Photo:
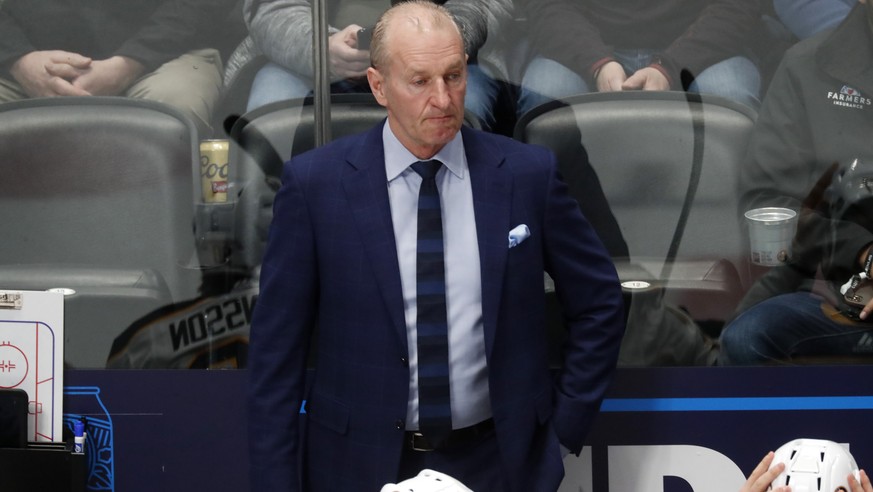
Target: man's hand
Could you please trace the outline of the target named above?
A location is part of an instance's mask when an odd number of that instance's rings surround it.
[[[869,478],[864,470],[860,470],[860,484],[851,473],[848,477],[848,481],[852,492],[873,492],[873,487]]]
[[[873,310],[873,298],[864,307],[859,314],[859,318],[862,320],[867,320]],[[870,250],[873,246],[869,246],[862,251],[861,258],[860,262],[863,268],[866,261],[867,256],[870,254]],[[867,275],[870,276],[872,272],[866,271]]]
[[[866,260],[871,252],[871,248],[873,248],[873,245],[869,245],[862,250],[859,256],[858,262],[862,269],[862,271],[868,275],[868,277],[873,278],[873,272],[866,270]],[[873,310],[873,298],[864,307],[859,314],[859,318],[865,321]]]
[[[620,63],[614,61],[610,61],[602,66],[598,71],[596,75],[595,80],[598,92],[613,92],[622,90],[622,85],[628,77]]]
[[[357,49],[357,33],[362,27],[355,24],[351,24],[342,30],[330,36],[328,42],[331,79],[338,80],[362,77],[366,75],[366,71],[370,64],[369,51]]]
[[[91,94],[86,90],[75,86],[71,83],[91,67],[92,62],[90,58],[75,53],[57,50],[49,51],[36,51],[28,53],[20,58],[12,65],[10,72],[13,77],[30,97],[77,96],[86,96]]]
[[[92,62],[90,68],[72,81],[74,86],[92,95],[112,96],[121,94],[143,74],[145,69],[141,63],[128,57],[115,56],[104,60],[96,60]]]
[[[870,315],[871,312],[873,312],[873,299],[871,299],[865,306],[858,315],[859,319],[863,321],[867,319]]]
[[[780,463],[769,469],[774,457],[774,452],[770,451],[762,460],[752,472],[739,492],[766,492],[769,486],[772,482],[784,469],[784,464]],[[771,492],[791,492],[790,487],[779,487]],[[873,492],[873,490],[869,491],[855,490],[851,492]]]
[[[668,79],[662,72],[655,68],[651,67],[644,67],[633,74],[623,83],[621,89],[626,90],[664,91],[670,90],[670,84]]]

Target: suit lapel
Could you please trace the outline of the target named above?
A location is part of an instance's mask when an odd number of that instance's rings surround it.
[[[362,143],[347,158],[352,170],[343,176],[343,187],[352,211],[352,219],[363,239],[364,250],[370,260],[376,281],[375,287],[381,293],[403,351],[406,352],[406,328],[403,307],[402,289],[388,194],[382,140],[382,125],[364,135]],[[467,128],[462,128],[472,187],[481,272],[483,321],[486,350],[490,357],[494,341],[508,249],[508,233],[512,226],[510,222],[512,189],[511,173],[504,165],[504,156],[498,147],[489,145],[480,137]]]
[[[481,267],[483,323],[487,355],[490,356],[493,346],[505,272],[508,248],[508,233],[511,228],[510,222],[512,190],[511,174],[504,164],[504,156],[498,147],[489,145],[480,137],[470,130],[463,128],[463,135],[471,182]]]
[[[347,158],[351,171],[344,174],[343,181],[343,188],[351,209],[353,222],[362,238],[362,243],[375,276],[376,282],[375,288],[382,296],[403,353],[407,351],[407,338],[399,266],[396,254],[396,247],[387,188],[387,179],[384,162],[384,151],[382,141],[382,125],[378,125],[364,135],[362,142]]]

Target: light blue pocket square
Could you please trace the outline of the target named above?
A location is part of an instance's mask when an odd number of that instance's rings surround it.
[[[509,248],[513,248],[522,242],[530,236],[530,230],[526,224],[520,224],[511,230],[508,237],[509,241]]]

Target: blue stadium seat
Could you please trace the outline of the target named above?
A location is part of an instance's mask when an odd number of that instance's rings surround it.
[[[738,208],[737,178],[748,139],[753,129],[756,113],[745,106],[720,98],[680,92],[626,92],[585,94],[546,104],[527,113],[517,122],[514,137],[522,141],[543,145],[555,151],[563,167],[571,166],[581,144],[587,152],[629,250],[629,258],[616,258],[622,280],[648,280],[667,287],[667,299],[686,309],[698,320],[725,320],[736,306],[748,281],[747,255],[748,249]]]
[[[0,288],[35,290],[68,286],[78,292],[78,297],[71,297],[66,324],[69,347],[84,347],[80,341],[91,340],[91,351],[67,350],[68,364],[93,368],[104,364],[112,338],[139,316],[165,303],[196,297],[201,275],[196,262],[193,222],[195,192],[199,194],[197,135],[192,123],[173,109],[160,103],[113,97],[70,97],[27,100],[0,105],[0,209],[6,217],[0,251]],[[91,303],[86,314],[72,306]]]

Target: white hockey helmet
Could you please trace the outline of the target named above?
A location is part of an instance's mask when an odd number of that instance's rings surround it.
[[[860,480],[858,467],[854,459],[844,446],[833,441],[816,439],[801,438],[786,443],[776,450],[771,466],[775,466],[779,463],[785,463],[785,469],[771,484],[770,491],[780,486],[790,486],[792,492],[850,492],[847,478],[849,474],[853,474],[856,479]]]
[[[429,469],[424,469],[415,477],[405,480],[398,484],[387,484],[381,488],[381,492],[473,492],[459,481],[448,475]]]

